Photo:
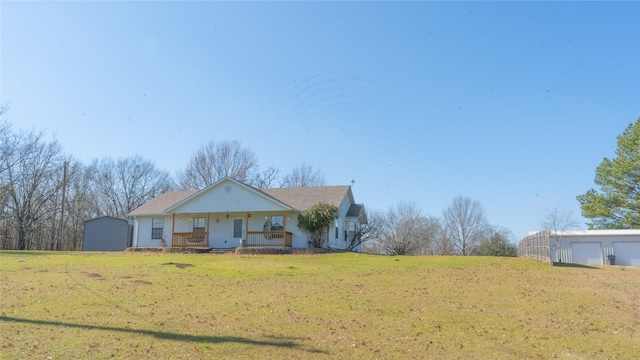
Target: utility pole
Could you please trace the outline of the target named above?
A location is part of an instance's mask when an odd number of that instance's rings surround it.
[[[58,251],[62,250],[63,239],[64,235],[64,214],[65,194],[67,178],[67,163],[65,160],[64,165],[63,177],[62,190],[62,199],[61,206],[60,225],[59,232],[58,247]]]

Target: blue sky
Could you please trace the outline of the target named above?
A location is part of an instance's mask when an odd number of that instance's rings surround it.
[[[211,140],[237,140],[255,152],[263,169],[271,165],[286,173],[304,161],[323,172],[331,185],[343,185],[355,180],[354,195],[371,210],[384,210],[400,201],[414,201],[426,215],[440,216],[456,195],[468,196],[484,205],[490,223],[510,228],[518,239],[536,229],[548,208],[571,210],[582,220],[575,197],[593,186],[594,170],[604,157],[614,156],[617,136],[640,115],[640,2],[212,2],[109,1],[37,2],[1,1],[0,6],[0,102],[11,104],[7,118],[15,128],[42,130],[59,141],[65,151],[85,163],[97,158],[140,155],[173,175],[185,167],[194,151]]]

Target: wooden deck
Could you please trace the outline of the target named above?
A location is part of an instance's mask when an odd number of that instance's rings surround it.
[[[292,247],[292,233],[284,231],[258,231],[256,232],[247,232],[247,240],[243,242],[243,246],[250,247]],[[209,232],[181,232],[179,233],[173,233],[171,246],[177,248],[209,248]]]
[[[208,237],[208,232],[186,232],[184,233],[173,233],[172,240],[172,247],[199,247],[208,248],[209,246]]]
[[[264,247],[275,246],[292,247],[292,233],[284,231],[261,231],[257,232],[247,232],[247,240],[243,244],[248,247]]]

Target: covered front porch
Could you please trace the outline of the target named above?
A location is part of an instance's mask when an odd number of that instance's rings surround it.
[[[229,213],[214,213],[172,214],[172,226],[171,247],[182,248],[223,248],[250,247],[292,247],[294,234],[287,230],[288,221],[292,218],[291,213],[285,212],[261,212]]]

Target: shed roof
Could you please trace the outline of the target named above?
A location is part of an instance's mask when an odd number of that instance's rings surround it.
[[[120,221],[125,222],[129,224],[133,224],[133,221],[129,219],[111,216],[106,215],[108,216],[103,216],[90,219],[86,220],[85,223],[85,224],[89,222],[95,221],[112,220]]]

